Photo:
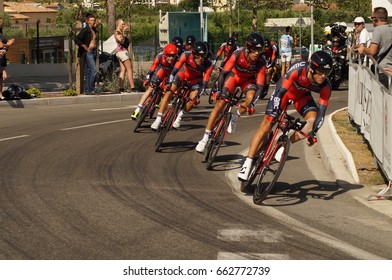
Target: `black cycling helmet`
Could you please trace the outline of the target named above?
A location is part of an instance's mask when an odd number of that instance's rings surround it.
[[[271,44],[271,42],[269,38],[267,37],[265,37],[264,40],[264,46],[269,47]]]
[[[170,43],[172,43],[177,46],[177,47],[182,48],[183,44],[183,39],[181,37],[175,36],[177,37],[173,37],[172,42]]]
[[[196,55],[207,56],[208,52],[208,48],[205,42],[199,41],[197,42],[195,42],[192,47],[192,53]]]
[[[246,47],[249,49],[260,49],[264,47],[264,40],[262,36],[260,34],[256,33],[252,33],[250,34],[249,34],[246,40]]]
[[[231,37],[232,37],[236,40],[238,40],[239,35],[238,32],[233,31],[231,35]]]
[[[226,44],[229,46],[236,46],[236,41],[234,37],[230,37],[226,40]]]
[[[186,41],[185,39],[186,44],[193,45],[193,44],[196,40],[195,36],[191,35],[189,35],[188,37],[187,35]]]
[[[317,52],[313,53],[310,59],[310,68],[314,71],[328,75],[330,74],[332,70],[332,66],[333,62],[331,57],[327,52],[323,51],[315,51]]]

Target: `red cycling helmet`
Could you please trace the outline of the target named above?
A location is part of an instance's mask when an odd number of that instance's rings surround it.
[[[163,51],[164,55],[173,55],[177,54],[177,48],[174,44],[170,43],[165,46]]]

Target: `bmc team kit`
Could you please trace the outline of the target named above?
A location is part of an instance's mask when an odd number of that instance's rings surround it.
[[[314,144],[317,140],[314,138],[309,138],[309,136],[301,131],[307,121],[300,121],[299,117],[297,119],[287,113],[287,108],[292,102],[291,100],[282,112],[277,120],[275,129],[268,134],[267,140],[254,159],[248,180],[241,183],[241,191],[246,192],[251,189],[252,184],[255,180],[256,184],[254,189],[253,198],[253,203],[260,205],[270,192],[277,181],[286,161],[289,152],[291,141],[290,143],[289,134],[291,130],[293,130],[302,134],[306,138]]]

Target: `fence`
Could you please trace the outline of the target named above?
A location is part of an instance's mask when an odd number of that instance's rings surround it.
[[[358,126],[361,132],[370,145],[377,160],[383,172],[390,182],[392,179],[392,163],[391,159],[392,147],[392,81],[392,77],[379,67],[376,61],[370,55],[364,61],[356,54],[351,54],[349,65],[349,86],[348,113],[353,122]],[[381,77],[385,77],[386,81],[383,83],[379,82]],[[372,64],[375,70],[374,73],[370,69]]]

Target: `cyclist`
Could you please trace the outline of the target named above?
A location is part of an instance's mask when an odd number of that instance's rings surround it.
[[[264,40],[264,51],[263,58],[265,59],[266,63],[266,73],[265,82],[262,94],[261,95],[261,99],[263,99],[268,93],[268,91],[274,69],[277,61],[278,55],[278,48],[274,42],[273,44],[267,36]]]
[[[189,82],[191,87],[190,98],[191,100],[185,105],[184,112],[182,109],[173,124],[174,129],[180,126],[181,119],[185,112],[188,112],[197,105],[195,99],[203,93],[210,78],[212,70],[212,64],[210,60],[206,58],[208,51],[206,44],[203,42],[196,42],[193,46],[192,51],[184,52],[177,63],[175,65],[169,80],[170,85],[164,96],[156,119],[151,126],[152,129],[157,130],[161,123],[163,114],[167,107],[170,100],[172,99],[173,93],[175,93],[180,85],[185,82]]]
[[[173,38],[171,43],[175,45],[177,48],[177,58],[179,58],[183,52],[184,51],[183,48],[183,39],[180,37],[177,36],[173,37]]]
[[[168,77],[173,69],[176,60],[177,54],[177,47],[173,44],[169,44],[165,46],[163,51],[156,56],[153,63],[150,68],[148,74],[147,72],[146,78],[144,84],[146,87],[148,84],[148,88],[145,92],[141,98],[137,107],[131,117],[134,120],[136,120],[140,111],[142,108],[145,101],[149,95],[154,89],[154,88],[159,87],[163,80]]]
[[[331,95],[331,86],[327,77],[330,73],[332,69],[332,59],[330,55],[323,51],[318,51],[313,53],[309,62],[300,62],[294,65],[286,75],[280,79],[267,105],[264,119],[263,120],[251,141],[247,157],[238,175],[239,180],[247,181],[253,160],[253,159],[262,146],[275,121],[279,116],[281,111],[289,100],[293,100],[295,108],[303,117],[307,122],[302,131],[309,135],[308,141],[310,145],[314,143],[318,129],[322,126],[329,99]],[[292,143],[296,142],[304,138],[301,133],[295,133],[289,138]],[[320,97],[317,105],[312,97],[311,92],[319,93]]]
[[[222,70],[225,64],[230,58],[234,51],[236,51],[238,48],[236,41],[233,37],[229,37],[220,47],[216,55],[216,57],[214,63],[215,64],[216,62],[223,53],[224,53],[224,58],[220,65],[219,69]]]
[[[184,51],[191,51],[194,43],[196,42],[196,40],[195,36],[191,35],[190,35],[186,37],[184,48]]]
[[[224,67],[218,80],[218,94],[225,98],[229,98],[235,91],[238,85],[245,94],[246,98],[242,105],[245,106],[251,106],[262,92],[265,78],[265,61],[261,56],[264,46],[264,41],[262,36],[257,33],[251,33],[246,40],[246,47],[234,53]],[[219,115],[222,111],[226,103],[223,99],[218,99],[216,104],[209,117],[203,138],[201,139],[196,147],[196,151],[202,153],[204,150],[210,136],[213,128]],[[247,109],[239,108],[236,113],[233,114],[228,129],[228,133],[234,133],[239,116],[245,113]]]
[[[231,35],[232,39],[233,37],[236,42],[237,42],[239,37],[239,36],[238,32],[234,31],[233,31]]]

